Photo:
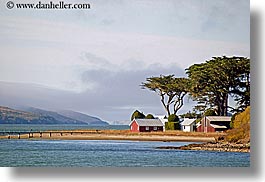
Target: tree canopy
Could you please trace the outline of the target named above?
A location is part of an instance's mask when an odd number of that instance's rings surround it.
[[[204,105],[210,107],[216,107],[218,115],[227,115],[228,109],[228,96],[230,95],[235,98],[239,107],[234,109],[243,109],[250,105],[250,59],[243,57],[228,57],[224,56],[222,57],[214,57],[204,63],[200,64],[195,64],[186,69],[186,72],[191,82],[190,93],[193,97],[199,104]]]
[[[168,117],[171,113],[171,109],[173,111],[173,114],[176,114],[179,109],[183,106],[183,102],[184,96],[188,93],[189,89],[189,80],[186,78],[177,78],[173,76],[175,75],[171,75],[163,76],[165,75],[160,75],[160,77],[151,77],[146,79],[146,82],[143,82],[141,86],[142,86],[143,89],[148,89],[155,92],[160,96],[162,104],[168,115]],[[174,107],[170,108],[170,106]]]
[[[174,114],[170,114],[172,115],[169,115],[168,120],[168,122],[178,122],[179,120],[178,116]]]
[[[132,115],[131,117],[131,121],[134,119],[144,119],[145,117],[145,115],[139,111],[137,110],[135,110]]]
[[[151,114],[147,114],[145,117],[145,119],[155,119],[153,115]]]

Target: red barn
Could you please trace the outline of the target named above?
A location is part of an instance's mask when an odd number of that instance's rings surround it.
[[[163,131],[163,123],[159,120],[161,119],[134,119],[130,124],[130,130],[133,132],[144,132],[159,131]]]
[[[207,116],[203,118],[202,119],[199,126],[198,126],[196,131],[201,132],[221,132],[229,129],[230,127],[231,117],[225,116]]]

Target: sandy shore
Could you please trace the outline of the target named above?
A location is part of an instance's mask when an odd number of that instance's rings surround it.
[[[4,136],[0,136],[0,138],[5,139],[9,138],[11,139],[38,139],[59,140],[123,140],[146,141],[164,141],[168,142],[172,141],[191,142],[215,142],[215,138],[214,136],[200,135],[193,135],[195,136],[184,134],[186,133],[166,133],[162,132],[158,133],[139,133],[121,132],[117,131],[89,132],[76,131],[72,132],[61,131],[63,132],[52,132],[51,137],[49,133],[43,133],[41,136],[39,133],[35,133],[34,132],[33,137],[29,138],[29,134],[21,134],[20,137],[18,135]]]

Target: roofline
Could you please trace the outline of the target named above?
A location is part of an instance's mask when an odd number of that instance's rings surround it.
[[[129,126],[131,126],[131,124],[135,121],[136,122],[138,126],[140,126],[139,123],[138,123],[136,118],[135,118],[130,122]],[[155,119],[158,120],[162,123],[162,124],[163,128],[164,126],[163,122],[159,119]]]
[[[131,126],[131,125],[134,121],[134,119],[139,126],[139,124],[137,122],[138,121],[134,118],[130,123],[129,126]]]

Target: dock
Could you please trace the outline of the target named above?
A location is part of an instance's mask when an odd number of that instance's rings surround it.
[[[29,138],[41,138],[45,136],[45,137],[49,137],[51,138],[53,136],[77,135],[96,134],[100,134],[101,132],[100,130],[97,130],[93,131],[0,131],[0,134],[1,138],[14,139],[19,139],[24,138],[22,139]]]

